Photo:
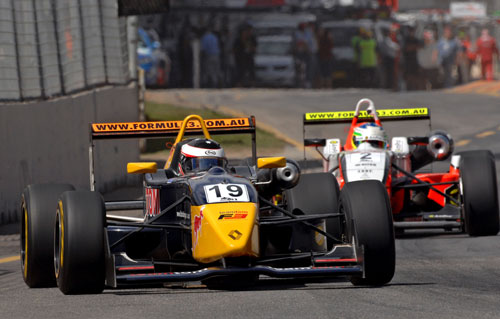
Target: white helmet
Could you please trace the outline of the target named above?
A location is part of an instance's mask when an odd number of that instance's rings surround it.
[[[364,123],[359,126],[355,127],[353,132],[352,139],[352,145],[355,150],[362,143],[369,143],[373,147],[380,149],[385,149],[387,146],[387,136],[383,128],[375,123]]]
[[[181,151],[179,163],[179,172],[183,175],[200,171],[205,171],[215,166],[225,167],[227,160],[225,156],[224,151],[220,145],[220,144],[213,140],[201,138],[197,138],[185,144],[181,147]]]

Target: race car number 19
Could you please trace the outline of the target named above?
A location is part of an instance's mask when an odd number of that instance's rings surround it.
[[[207,203],[232,202],[248,202],[249,200],[248,192],[245,184],[213,184],[211,185],[205,185],[204,187]]]

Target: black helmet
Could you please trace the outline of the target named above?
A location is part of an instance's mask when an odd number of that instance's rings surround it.
[[[183,174],[188,174],[192,172],[205,171],[215,166],[224,167],[227,162],[224,151],[218,142],[209,139],[201,138],[197,138],[181,146],[181,153],[179,163],[179,173]]]

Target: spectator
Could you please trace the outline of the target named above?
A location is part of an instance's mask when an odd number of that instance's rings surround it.
[[[370,30],[365,30],[362,34],[362,38],[358,41],[359,63],[359,72],[361,79],[361,83],[363,87],[374,87],[376,79],[377,58],[378,59],[376,50],[377,48],[376,42]]]
[[[354,77],[355,85],[359,85],[362,81],[359,71],[359,42],[362,38],[362,34],[365,32],[365,28],[360,27],[357,31],[357,35],[356,33],[351,39],[351,45],[353,49],[353,61],[352,61],[354,65]]]
[[[362,38],[363,34],[365,33],[365,29],[362,27],[361,26],[358,30],[357,34],[354,35],[351,39],[351,45],[354,51],[353,62],[357,65],[359,65],[359,45],[358,47],[359,42]]]
[[[316,76],[317,72],[318,63],[317,59],[318,49],[317,34],[317,30],[316,26],[314,22],[311,22],[306,25],[305,34],[309,51],[309,55],[308,59],[309,61],[306,72],[307,74],[307,84],[309,88],[313,86],[314,80]]]
[[[202,74],[201,75],[202,83],[204,87],[212,88],[216,88],[219,84],[220,64],[220,51],[219,40],[210,27],[206,29],[206,30],[201,39]]]
[[[297,87],[310,87],[308,72],[310,68],[311,60],[311,55],[310,40],[308,35],[306,31],[306,23],[300,23],[297,30],[294,35],[294,53],[296,61],[297,67]]]
[[[459,75],[458,83],[468,83],[471,79],[471,68],[475,61],[476,57],[476,52],[473,50],[469,35],[462,31],[459,35],[459,38],[462,46],[460,54],[460,65],[458,71],[458,77]]]
[[[439,71],[439,65],[440,67],[438,56],[439,54],[433,31],[428,30],[423,33],[424,45],[417,52],[417,60],[420,67],[421,74],[420,78],[419,89],[429,90],[431,89],[435,89],[438,87]]]
[[[397,28],[392,28],[389,30],[385,30],[382,40],[380,43],[380,50],[382,66],[382,72],[385,78],[384,87],[388,89],[397,90],[398,86],[398,77],[396,73],[396,66],[399,60],[400,52],[400,46],[397,40]]]
[[[252,29],[250,25],[244,25],[240,30],[239,34],[234,43],[233,48],[233,53],[235,62],[236,70],[235,80],[237,86],[253,86],[255,78],[255,68],[254,57],[257,45]]]
[[[322,29],[319,36],[318,61],[318,66],[320,75],[319,88],[332,88],[333,56],[332,51],[334,44],[332,33],[326,29]]]
[[[228,16],[224,16],[221,21],[221,28],[219,34],[218,32],[221,51],[220,59],[221,71],[221,78],[223,87],[228,87],[231,82],[231,77],[230,73],[231,67],[231,43],[230,39],[231,37],[231,33],[229,29],[229,20]]]
[[[188,17],[186,17],[183,24],[178,40],[177,47],[177,51],[179,63],[180,71],[180,86],[189,88],[193,87],[193,52],[191,44],[193,37],[191,25]]]
[[[417,59],[417,52],[422,46],[421,42],[415,35],[415,28],[411,26],[408,30],[408,33],[404,41],[403,53],[404,63],[404,77],[406,84],[407,90],[414,90],[418,89],[419,75],[419,65]]]
[[[460,49],[460,44],[457,39],[453,35],[452,30],[449,26],[445,26],[443,33],[443,37],[439,40],[438,45],[438,56],[442,69],[443,67],[444,81],[444,87],[448,88],[453,85],[453,80],[452,73],[453,69],[456,65],[457,59],[457,55]]]
[[[488,29],[482,29],[481,34],[476,43],[477,49],[477,53],[481,60],[481,69],[482,79],[485,80],[492,81],[494,76],[493,75],[493,58],[496,54],[497,59],[499,59],[499,51],[497,47],[495,39],[489,35]]]

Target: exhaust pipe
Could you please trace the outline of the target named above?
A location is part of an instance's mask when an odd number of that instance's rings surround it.
[[[454,147],[453,140],[450,135],[442,131],[436,131],[429,137],[429,141],[427,147],[428,152],[432,155],[434,159],[439,161],[446,160],[452,154]]]

